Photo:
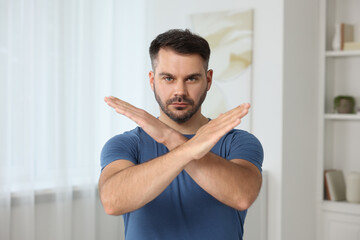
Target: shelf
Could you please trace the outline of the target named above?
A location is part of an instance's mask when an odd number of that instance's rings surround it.
[[[349,214],[360,215],[360,204],[345,202],[347,201],[338,201],[340,202],[334,201],[324,200],[322,203],[322,209],[325,211],[329,211],[333,212]]]
[[[360,50],[356,51],[326,51],[326,56],[329,57],[338,57],[355,56],[360,56]]]
[[[359,112],[358,114],[339,114],[333,113],[335,114],[325,114],[324,118],[327,120],[360,120],[360,116]]]
[[[337,31],[335,24],[342,23],[355,24],[360,21],[359,9],[360,5],[360,0],[354,0],[344,1],[342,0],[320,0],[320,55],[320,63],[319,72],[321,105],[324,105],[324,109],[319,120],[321,120],[321,124],[319,132],[319,139],[318,180],[319,184],[317,190],[320,200],[317,205],[319,212],[317,229],[319,233],[316,239],[323,240],[334,240],[338,239],[355,240],[359,240],[360,222],[360,203],[350,203],[346,201],[335,201],[323,200],[324,194],[324,169],[341,169],[345,173],[360,170],[360,161],[358,161],[359,152],[360,128],[360,106],[356,105],[355,111],[359,112],[352,114],[347,114],[335,113],[333,101],[335,96],[342,95],[346,95],[353,96],[358,100],[360,88],[359,73],[360,69],[360,49],[340,51],[332,51],[333,41]],[[360,39],[355,38],[351,41],[358,42]],[[341,40],[346,41],[343,35]]]

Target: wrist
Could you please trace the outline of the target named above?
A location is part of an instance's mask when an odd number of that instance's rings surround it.
[[[187,141],[188,139],[177,131],[173,129],[168,129],[170,130],[166,133],[165,138],[163,143],[170,151],[174,149]]]

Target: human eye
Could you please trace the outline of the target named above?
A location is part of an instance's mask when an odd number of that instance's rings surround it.
[[[197,78],[199,77],[193,76],[191,76],[187,78],[187,81],[193,82],[199,79]]]
[[[173,77],[169,76],[163,76],[163,80],[168,81],[168,82],[173,80]]]

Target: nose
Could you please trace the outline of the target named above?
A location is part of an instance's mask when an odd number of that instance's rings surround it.
[[[175,95],[178,96],[183,96],[187,94],[187,90],[186,83],[183,81],[177,81],[175,87]]]

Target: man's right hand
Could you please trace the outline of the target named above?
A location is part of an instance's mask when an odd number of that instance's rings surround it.
[[[116,112],[125,116],[132,120],[136,123],[148,134],[157,142],[164,144],[170,151],[187,140],[187,138],[182,135],[177,131],[173,129],[150,114],[146,111],[142,109],[136,107],[122,100],[112,96],[108,97],[105,97],[104,100],[110,107],[114,108]]]

